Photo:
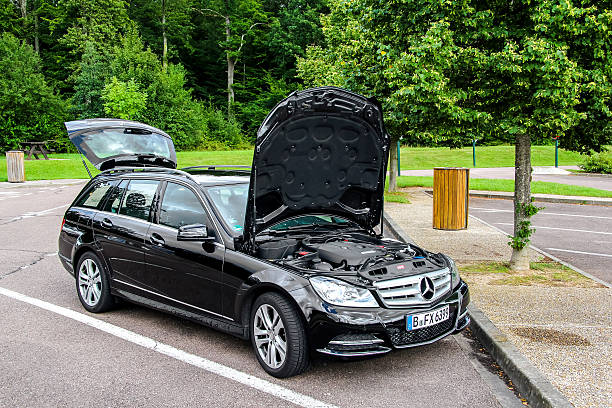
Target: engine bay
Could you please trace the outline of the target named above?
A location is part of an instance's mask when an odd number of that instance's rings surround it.
[[[352,276],[364,278],[370,282],[395,278],[437,270],[445,266],[445,261],[440,255],[427,252],[416,246],[387,238],[378,238],[363,232],[349,232],[317,235],[294,234],[289,236],[277,237],[266,236],[258,245],[258,256],[278,264],[305,272],[314,272],[345,276]]]

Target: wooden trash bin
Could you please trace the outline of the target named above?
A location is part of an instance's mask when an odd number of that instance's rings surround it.
[[[9,182],[24,182],[25,180],[24,155],[24,151],[6,151],[7,173],[7,177]]]
[[[433,209],[433,229],[454,230],[466,229],[468,224],[469,182],[469,168],[434,168]]]

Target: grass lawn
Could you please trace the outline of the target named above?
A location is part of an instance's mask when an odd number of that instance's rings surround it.
[[[87,173],[81,161],[80,155],[76,154],[50,154],[50,158],[62,160],[25,160],[25,171],[27,180],[59,179],[88,178]],[[250,165],[252,160],[253,150],[236,150],[234,151],[213,151],[191,152],[177,152],[178,168],[183,167],[207,164],[217,164]],[[2,155],[0,158],[0,181],[7,181],[6,156]],[[94,175],[99,172],[86,160],[88,166]]]
[[[401,148],[401,169],[427,169],[435,167],[456,166],[471,167],[472,161],[471,148],[454,149],[446,148]],[[51,154],[51,158],[61,160],[31,160],[25,162],[27,180],[75,178],[89,178],[78,154]],[[197,165],[213,164],[250,165],[254,153],[250,150],[177,152],[178,168]],[[487,147],[477,147],[477,167],[512,167],[514,163],[514,146],[489,146]],[[603,197],[612,197],[611,192],[590,188],[543,182],[532,182],[532,192],[537,193]],[[470,187],[476,190],[513,191],[513,180],[470,179]],[[532,165],[537,166],[554,165],[554,146],[533,146],[532,151]],[[433,183],[432,177],[423,177],[401,176],[398,184],[403,187],[414,186],[432,187]],[[577,153],[559,150],[559,165],[578,165],[583,158]],[[0,158],[0,181],[6,181],[6,158],[3,154]],[[386,197],[390,201],[402,202],[407,199],[401,195],[391,196]],[[97,173],[96,169],[89,165],[93,175]]]
[[[602,190],[589,187],[585,187],[549,182],[535,181],[531,183],[531,193],[578,196],[601,197],[612,197],[612,191]],[[486,179],[470,178],[470,190],[501,191],[511,192],[514,191],[514,180],[504,179]],[[399,176],[398,181],[398,187],[433,187],[433,177],[421,176]]]
[[[430,169],[436,167],[467,167],[472,168],[472,147],[466,147],[459,149],[451,149],[446,147],[434,148],[407,148],[400,149],[400,164],[402,170],[419,169]],[[476,167],[486,168],[491,167],[514,167],[514,146],[476,146]],[[554,146],[533,146],[531,150],[532,166],[554,166]],[[559,149],[559,165],[578,165],[585,159],[578,153]]]
[[[542,261],[538,262],[530,262],[530,271],[518,272],[510,271],[508,263],[498,262],[475,263],[463,265],[459,265],[461,276],[470,284],[478,284],[520,286],[577,287],[601,287],[601,285],[570,269],[558,263],[549,261]]]

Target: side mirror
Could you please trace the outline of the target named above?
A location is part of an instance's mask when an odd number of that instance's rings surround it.
[[[209,237],[206,225],[200,224],[193,224],[180,227],[178,231],[177,238],[178,241],[207,241],[214,240],[214,237]]]

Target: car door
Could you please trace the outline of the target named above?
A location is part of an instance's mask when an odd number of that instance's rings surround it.
[[[174,301],[216,315],[221,315],[222,295],[221,276],[225,249],[205,207],[199,195],[190,187],[185,184],[167,181],[163,192],[156,218],[149,228],[145,242],[145,260],[148,278],[161,294]],[[177,236],[179,227],[195,224],[205,224],[211,241],[178,241]]]
[[[94,238],[101,249],[106,260],[111,270],[111,275],[114,280],[134,286],[149,288],[145,273],[143,245],[150,223],[150,216],[152,204],[160,182],[156,180],[140,179],[124,179],[111,194],[102,211],[97,214],[93,222]]]

